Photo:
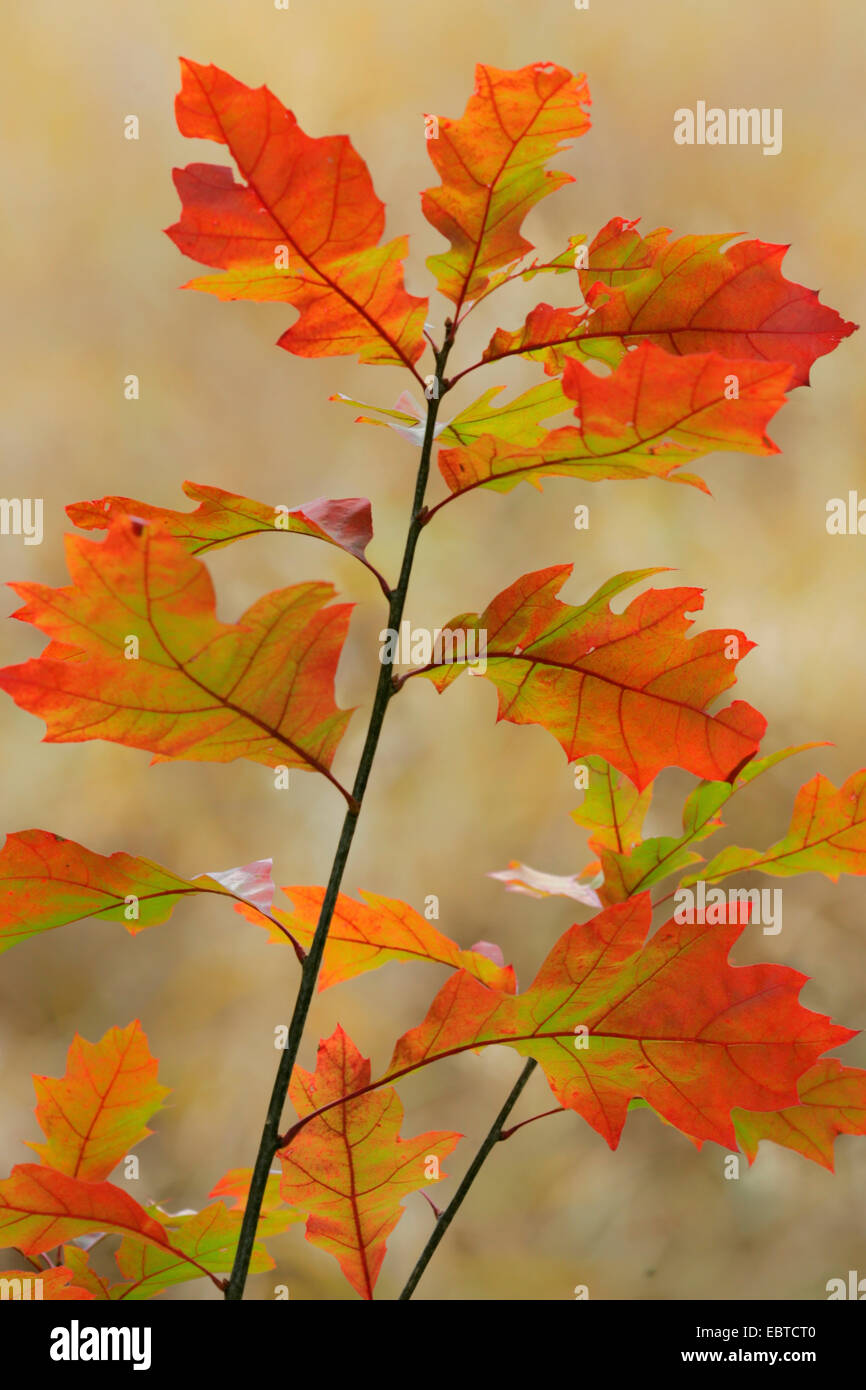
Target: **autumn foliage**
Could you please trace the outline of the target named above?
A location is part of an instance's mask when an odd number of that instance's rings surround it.
[[[659,570],[619,573],[575,605],[558,597],[571,566],[546,562],[446,622],[466,644],[397,676],[384,661],[370,722],[372,754],[387,705],[422,676],[444,694],[467,667],[470,637],[483,642],[499,720],[542,726],[589,774],[576,822],[587,833],[592,862],[565,879],[516,863],[496,874],[511,892],[571,897],[580,913],[522,989],[495,943],[457,943],[380,884],[354,899],[338,890],[370,766],[346,784],[333,770],[352,711],[339,708],[333,692],[352,612],[328,583],[309,581],[264,595],[232,623],[218,620],[208,551],[273,532],[336,545],[377,575],[393,627],[401,618],[415,545],[439,510],[477,488],[502,493],[548,478],[659,480],[708,490],[697,469],[711,450],[772,455],[772,416],[854,326],[783,274],[784,247],[721,235],[645,234],[623,216],[541,260],[521,230],[531,208],[573,180],[549,163],[590,128],[587,79],[547,62],[508,72],[482,66],[463,117],[439,120],[427,147],[439,181],[422,193],[422,213],[448,245],[426,262],[449,313],[437,343],[429,331],[433,309],[405,288],[406,236],[383,244],[384,212],[366,165],[346,136],[311,138],[267,87],[251,89],[220,69],[183,60],[176,119],[182,136],[215,142],[233,165],[194,163],[174,172],[182,212],[168,234],[183,254],[209,268],[187,286],[221,298],[285,303],[281,348],[300,357],[356,355],[361,362],[402,368],[425,395],[424,409],[405,391],[394,407],[351,402],[363,422],[393,429],[421,453],[417,499],[400,579],[386,579],[366,557],[374,525],[367,498],[317,499],[290,509],[187,481],[191,510],[171,510],[117,495],[71,504],[67,550],[69,585],[13,584],[23,604],[14,615],[49,639],[41,653],[0,673],[0,687],[46,725],[46,742],[112,741],[165,760],[251,761],[323,775],[346,803],[343,837],[329,885],[287,885],[277,899],[269,858],[195,879],[124,851],[107,857],[41,829],[10,833],[0,859],[0,951],[91,916],[136,934],[164,922],[191,894],[211,894],[294,954],[273,957],[301,979],[284,1090],[295,1114],[249,1169],[228,1171],[198,1209],[177,1214],[138,1202],[111,1178],[150,1132],[167,1095],[139,1021],[90,1041],[74,1036],[63,1078],[36,1076],[37,1157],[0,1182],[0,1243],[43,1271],[47,1299],[140,1300],[200,1277],[239,1298],[247,1273],[274,1267],[264,1241],[303,1221],[309,1243],[336,1258],[352,1290],[369,1299],[407,1195],[435,1185],[462,1136],[449,1132],[405,1133],[399,1079],[436,1062],[502,1045],[540,1066],[558,1107],[576,1112],[615,1149],[632,1107],[647,1107],[697,1145],[710,1141],[754,1159],[766,1139],[832,1169],[835,1137],[866,1132],[866,1073],[826,1055],[854,1034],[798,1002],[805,977],[785,964],[730,965],[729,952],[747,923],[724,912],[689,922],[653,909],[676,889],[755,871],[767,875],[866,873],[866,770],[855,771],[839,790],[817,774],[797,794],[788,834],[770,847],[728,847],[706,861],[696,847],[720,829],[724,807],[774,764],[818,745],[762,752],[766,717],[732,691],[752,642],[736,628],[694,630],[701,590],[648,582]],[[428,961],[451,972],[379,1072],[341,1028],[320,1043],[314,1072],[293,1065],[311,993],[405,961]],[[464,318],[482,299],[540,275],[566,283],[570,307],[539,303],[519,324],[507,310],[480,359],[451,366]],[[673,766],[696,779],[673,834],[643,836],[656,777]],[[461,413],[437,424],[439,407],[456,381],[487,367],[495,380]],[[536,383],[503,403],[495,365],[511,355],[524,357]],[[99,1272],[92,1247],[115,1236],[115,1277]],[[426,502],[427,470],[437,461],[441,499]]]

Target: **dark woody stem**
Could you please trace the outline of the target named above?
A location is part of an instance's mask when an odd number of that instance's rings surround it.
[[[274,1082],[252,1176],[234,1263],[225,1293],[226,1301],[242,1300],[271,1163],[280,1146],[280,1121],[317,980],[329,930],[389,702],[395,692],[392,661],[382,660],[366,737],[344,821],[316,928],[302,972],[287,1039]],[[401,568],[396,588],[389,592],[389,627],[397,632],[403,615],[416,549],[425,516],[424,502],[429,476],[436,421],[441,393],[448,389],[442,374],[453,343],[454,325],[447,320],[444,341],[436,356],[437,393],[429,397],[423,442]]]
[[[429,1262],[469,1191],[477,1175],[491,1151],[503,1136],[502,1132],[504,1124],[537,1065],[535,1059],[529,1059],[512,1089],[449,1204],[438,1217],[432,1232],[399,1297],[399,1302],[410,1299]]]

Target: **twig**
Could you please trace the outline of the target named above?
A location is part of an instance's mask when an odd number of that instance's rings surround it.
[[[280,1119],[312,999],[333,914],[390,698],[395,693],[392,681],[393,662],[382,661],[367,733],[352,791],[352,797],[344,821],[315,932],[303,969],[288,1034],[273,1086],[246,1203],[236,1255],[225,1295],[227,1301],[242,1300],[270,1166],[280,1144]],[[412,507],[398,583],[389,598],[389,627],[398,631],[403,614],[417,543],[422,527],[424,499],[428,482],[440,396],[428,397],[426,423]],[[436,355],[436,376],[440,383],[453,340],[454,325],[448,320],[442,350]]]
[[[466,1196],[488,1155],[500,1139],[502,1128],[537,1065],[535,1059],[530,1058],[527,1062],[448,1206],[439,1217],[399,1297],[399,1302],[410,1299],[430,1260]]]

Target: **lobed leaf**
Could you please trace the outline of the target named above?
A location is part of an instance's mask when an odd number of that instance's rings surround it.
[[[199,893],[211,893],[252,903],[260,912],[267,912],[273,897],[270,859],[189,880],[179,877],[152,861],[122,853],[104,857],[53,833],[36,829],[8,835],[0,857],[0,952],[36,934],[92,916],[102,920],[121,921],[131,935],[166,920],[182,898]]]
[[[726,359],[715,353],[676,358],[650,342],[627,354],[611,374],[601,377],[573,359],[566,362],[561,385],[565,396],[576,404],[574,414],[579,423],[555,429],[528,446],[489,433],[466,446],[441,450],[439,468],[453,495],[482,486],[508,492],[523,480],[539,486],[541,477],[568,476],[590,481],[655,477],[693,485],[707,491],[704,481],[677,470],[714,450],[723,449],[763,455],[779,452],[765,432],[769,421],[784,401],[790,370],[789,364]],[[738,395],[731,398],[731,380],[736,380]]]
[[[171,1249],[159,1248],[134,1236],[126,1236],[116,1252],[115,1259],[125,1282],[111,1287],[111,1299],[137,1301],[154,1297],[168,1287],[200,1278],[206,1271],[213,1274],[230,1271],[235,1257],[242,1221],[242,1212],[232,1211],[220,1200],[200,1211],[173,1215],[151,1205],[147,1212],[165,1230]],[[298,1214],[285,1210],[271,1213],[261,1219],[258,1226],[258,1238],[278,1234],[300,1218]],[[274,1268],[274,1260],[258,1242],[253,1248],[249,1269],[253,1274]]]
[[[464,968],[492,989],[514,992],[516,986],[513,968],[499,966],[487,956],[473,949],[464,950],[406,903],[361,890],[359,902],[345,894],[339,894],[329,928],[317,989],[322,990],[396,960],[412,961],[424,960],[458,969]],[[271,915],[306,949],[311,945],[325,893],[325,888],[293,885],[282,889],[294,906],[291,912],[275,909]],[[285,943],[287,936],[252,908],[238,903],[238,911],[251,921],[269,927],[273,942]]]
[[[844,321],[833,309],[820,303],[816,293],[784,278],[780,267],[788,248],[755,240],[724,247],[732,239],[729,233],[684,237],[669,243],[669,228],[660,228],[642,239],[635,223],[615,217],[600,231],[588,249],[587,266],[578,272],[587,307],[574,310],[538,305],[516,333],[498,329],[484,353],[486,362],[518,352],[544,362],[546,372],[560,372],[568,356],[578,353],[616,365],[629,347],[646,341],[676,355],[716,352],[728,358],[792,364],[791,387],[808,383],[811,365],[854,331],[857,325]],[[563,270],[566,254],[540,269]],[[574,238],[568,250],[574,264],[573,252],[581,238]]]
[[[108,1280],[94,1270],[90,1263],[88,1252],[75,1244],[71,1243],[63,1247],[63,1262],[72,1272],[77,1284],[86,1291],[86,1296],[98,1301],[109,1301],[112,1297],[112,1287]]]
[[[731,846],[721,851],[698,873],[692,874],[682,882],[689,885],[699,878],[709,882],[723,878],[733,873],[752,870],[775,876],[789,876],[809,872],[819,872],[836,881],[841,873],[862,876],[866,871],[866,768],[852,774],[839,789],[819,773],[801,788],[797,794],[787,835],[765,851]]]
[[[65,1076],[59,1079],[33,1075],[37,1098],[36,1116],[48,1143],[27,1145],[38,1153],[43,1164],[59,1172],[94,1183],[105,1180],[129,1150],[152,1132],[145,1122],[162,1106],[169,1089],[157,1084],[158,1062],[151,1056],[146,1036],[137,1019],[125,1028],[112,1027],[96,1045],[76,1034],[69,1049]]]
[[[13,616],[36,625],[53,639],[41,657],[0,671],[0,685],[23,708],[45,719],[47,742],[74,742],[100,738],[152,751],[158,761],[175,758],[228,762],[242,756],[264,764],[319,771],[334,781],[328,769],[352,711],[340,710],[332,699],[336,668],[348,624],[350,605],[323,606],[335,595],[331,584],[303,583],[263,596],[233,625],[217,621],[212,582],[206,568],[158,524],[117,517],[104,544],[67,536],[67,558],[73,585],[56,590],[34,582],[11,585],[28,603]],[[130,636],[138,640],[138,658],[124,659]]]
[[[65,509],[72,523],[85,530],[107,530],[119,515],[157,522],[193,556],[252,535],[264,533],[292,533],[311,536],[338,547],[365,562],[365,550],[373,535],[371,508],[366,498],[330,499],[320,498],[293,509],[269,506],[215,487],[183,482],[183,493],[200,504],[193,512],[183,512],[155,506],[125,497],[113,496],[71,504]]]
[[[346,136],[311,138],[301,130],[294,116],[265,86],[253,90],[213,65],[206,66],[181,59],[182,87],[175,106],[180,133],[226,145],[245,183],[236,183],[227,167],[195,163],[173,173],[182,205],[181,220],[166,231],[181,251],[193,259],[224,271],[219,276],[199,277],[186,286],[225,298],[288,303],[301,310],[299,319],[279,338],[279,346],[305,358],[358,353],[362,362],[412,365],[424,350],[423,330],[427,301],[405,292],[402,261],[408,249],[405,236],[380,246],[385,208],[374,192],[367,167]]]
[[[620,901],[702,860],[690,847],[716,833],[724,824],[718,813],[736,792],[778,763],[800,752],[823,745],[809,743],[786,748],[747,763],[733,782],[703,782],[691,792],[685,803],[682,818],[682,835],[651,837],[635,845],[623,854],[609,851],[589,841],[600,852],[604,881],[601,896],[605,903]]]
[[[564,173],[544,170],[545,162],[565,147],[564,143],[585,133],[591,125],[585,108],[591,103],[585,79],[551,63],[537,63],[512,71],[477,65],[475,90],[461,119],[438,118],[438,134],[426,144],[442,184],[422,193],[422,210],[427,220],[451,242],[449,251],[428,258],[427,265],[436,276],[439,289],[460,308],[465,302],[476,300],[489,284],[491,271],[518,260],[533,247],[520,233],[524,217],[541,199],[574,179]]]
[[[350,1284],[364,1299],[370,1299],[386,1252],[386,1241],[402,1215],[401,1198],[435,1180],[424,1173],[433,1159],[441,1159],[452,1151],[461,1135],[451,1132],[428,1132],[406,1141],[398,1136],[404,1112],[396,1092],[391,1086],[339,1103],[342,1097],[370,1083],[370,1065],[339,1026],[332,1037],[320,1043],[315,1073],[295,1067],[289,1094],[300,1117],[331,1101],[338,1104],[325,1114],[313,1118],[278,1155],[282,1168],[281,1193],[290,1206],[307,1215],[306,1240],[334,1255]]]
[[[676,765],[703,777],[727,781],[756,752],[767,723],[757,711],[741,700],[712,715],[705,708],[735,681],[735,661],[726,655],[730,638],[736,637],[741,657],[754,646],[740,632],[713,630],[686,640],[687,615],[703,606],[700,589],[649,590],[637,596],[620,615],[610,609],[609,600],[655,570],[636,571],[610,580],[579,608],[564,604],[555,597],[573,567],[555,566],[522,577],[497,596],[481,615],[461,615],[446,626],[452,636],[451,659],[420,670],[442,692],[468,664],[459,651],[483,647],[486,658],[485,676],[498,688],[498,721],[540,724],[555,736],[570,760],[589,754],[600,755],[629,777],[640,792],[664,766]]]
[[[539,1061],[558,1103],[581,1114],[615,1149],[632,1099],[641,1096],[670,1123],[692,1137],[735,1145],[732,1109],[777,1110],[797,1104],[797,1082],[825,1050],[851,1038],[853,1033],[802,1007],[797,998],[806,977],[775,963],[732,968],[726,958],[743,927],[736,925],[677,924],[672,918],[647,942],[653,912],[648,893],[608,908],[583,925],[574,925],[557,941],[527,992],[516,996],[495,995],[463,971],[449,978],[432,1003],[424,1021],[399,1039],[382,1083],[450,1055],[501,1043]]]
[[[88,1182],[37,1164],[21,1164],[14,1167],[10,1177],[0,1182],[0,1245],[18,1248],[29,1256],[35,1256],[89,1232],[134,1235],[159,1246],[167,1246],[168,1240],[164,1229],[126,1192],[107,1182]]]
[[[751,1165],[755,1158],[761,1141],[768,1140],[793,1150],[834,1172],[834,1140],[841,1134],[866,1135],[866,1070],[846,1068],[837,1059],[818,1060],[798,1081],[798,1104],[775,1112],[763,1113],[737,1109],[733,1114],[737,1138]]]

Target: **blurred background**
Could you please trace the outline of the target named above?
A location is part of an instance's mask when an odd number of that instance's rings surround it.
[[[392,576],[399,562],[418,452],[391,432],[356,424],[333,391],[389,407],[410,382],[399,369],[359,367],[351,358],[302,361],[273,346],[296,315],[291,307],[227,304],[177,288],[202,268],[184,260],[161,230],[178,216],[170,168],[197,160],[228,164],[221,147],[181,139],[172,116],[180,54],[272,88],[311,135],[349,132],[387,205],[387,236],[410,232],[409,291],[429,292],[425,258],[444,244],[420,214],[419,190],[437,182],[425,150],[423,113],[462,114],[478,61],[506,68],[547,59],[589,75],[594,129],[556,162],[577,180],[533,211],[524,230],[545,255],[618,214],[681,233],[729,231],[792,245],[783,269],[854,321],[864,321],[863,6],[854,0],[792,5],[789,0],[596,0],[583,12],[570,2],[293,0],[287,13],[266,0],[33,1],[4,8],[2,101],[6,328],[2,345],[4,495],[45,497],[44,544],[0,537],[0,578],[64,584],[65,503],[115,492],[181,508],[185,478],[291,506],[320,495],[371,497],[376,531],[370,558]],[[740,667],[737,692],[769,717],[765,751],[813,739],[833,743],[781,766],[732,804],[726,832],[708,844],[768,845],[786,830],[795,789],[820,769],[837,783],[864,763],[863,537],[826,535],[826,500],[866,486],[863,333],[820,361],[771,427],[779,456],[713,455],[703,468],[714,497],[660,483],[584,484],[560,479],[502,496],[477,492],[444,511],[421,541],[406,617],[428,627],[483,604],[521,573],[560,561],[576,565],[562,597],[574,603],[621,569],[672,565],[671,581],[707,588],[699,627],[741,627],[760,645]],[[569,1299],[580,1283],[597,1299],[822,1299],[827,1279],[866,1269],[866,1143],[839,1139],[836,1175],[765,1143],[753,1168],[726,1182],[721,1148],[699,1151],[649,1113],[636,1113],[615,1153],[575,1115],[532,1124],[494,1153],[415,1295],[431,1299]],[[198,1207],[227,1168],[252,1163],[277,1060],[272,1030],[289,1018],[298,976],[294,955],[225,907],[192,903],[133,940],[118,925],[90,922],[47,934],[4,956],[0,973],[0,1168],[28,1159],[21,1140],[38,1138],[30,1072],[62,1075],[68,1043],[140,1017],[173,1095],[144,1146],[134,1196],[174,1209]],[[437,893],[441,928],[466,947],[480,937],[498,942],[526,988],[550,945],[583,908],[508,894],[484,874],[517,859],[552,872],[573,873],[591,857],[569,814],[580,801],[560,748],[544,730],[495,723],[496,694],[489,683],[462,679],[445,698],[417,681],[392,705],[344,883],[422,904]],[[191,875],[273,855],[277,883],[323,883],[336,845],[344,805],[327,781],[295,772],[286,792],[258,765],[150,764],[147,754],[104,743],[42,745],[42,724],[2,697],[3,829],[48,828],[104,854],[124,848]],[[350,783],[366,725],[384,603],[373,578],[335,549],[281,536],[246,542],[210,557],[221,619],[232,622],[261,592],[306,579],[329,579],[358,603],[336,690],[340,705],[359,705],[334,767]],[[802,1001],[852,1027],[866,1027],[866,884],[811,875],[784,881],[784,932],[773,938],[747,928],[734,960],[778,959],[810,975]],[[465,1133],[435,1198],[444,1203],[520,1070],[520,1058],[500,1047],[434,1067],[401,1084],[406,1134],[453,1128]],[[420,1020],[444,972],[397,964],[316,997],[301,1058],[307,1067],[338,1021],[381,1070],[397,1035]],[[784,152],[674,145],[673,111],[697,103],[784,108]],[[273,1243],[278,1269],[250,1280],[249,1296],[269,1299],[280,1282],[298,1299],[354,1297],[332,1257],[307,1245],[298,1226]],[[495,326],[515,326],[537,298],[573,303],[575,291],[552,277],[496,296],[469,319],[459,356],[474,361]],[[391,1240],[377,1295],[395,1297],[427,1236],[432,1213],[416,1194]],[[540,368],[515,359],[464,381],[447,402],[446,418],[494,383],[521,391],[540,379]],[[675,833],[691,778],[670,771],[661,778],[647,833]],[[2,664],[26,660],[44,645],[35,629],[7,621],[0,628]],[[539,1075],[521,1098],[515,1121],[552,1104]],[[208,1300],[215,1291],[203,1281],[164,1296]],[[573,530],[576,503],[590,504],[590,532]],[[140,117],[140,141],[123,139],[126,115]],[[124,400],[123,380],[139,375],[141,399]],[[844,1051],[848,1063],[866,1065],[860,1038]],[[429,317],[440,324],[449,306],[434,293]]]

